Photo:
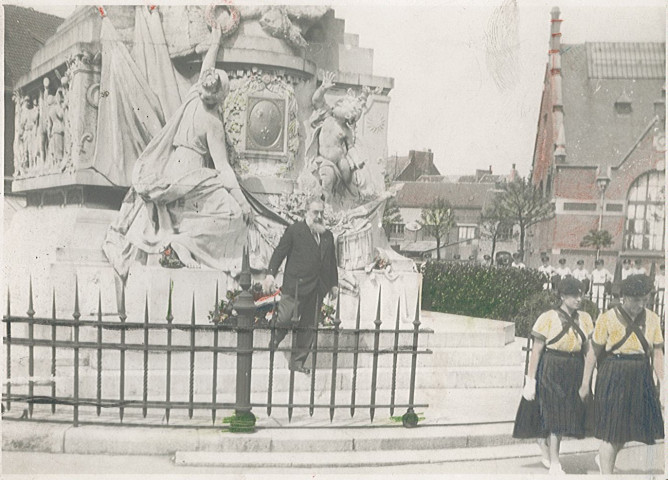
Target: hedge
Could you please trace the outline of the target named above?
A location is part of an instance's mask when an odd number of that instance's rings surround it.
[[[457,263],[429,262],[423,266],[423,285],[422,308],[426,310],[507,321],[516,323],[516,336],[527,336],[539,314],[559,305],[557,293],[543,290],[544,276],[536,270],[505,267],[492,267],[466,263]],[[597,314],[596,305],[587,300],[583,300],[583,308],[595,319]]]

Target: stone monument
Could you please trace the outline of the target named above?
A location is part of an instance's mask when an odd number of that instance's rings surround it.
[[[27,305],[29,275],[32,279],[36,311],[51,312],[52,289],[56,289],[58,315],[72,314],[75,276],[79,281],[83,315],[97,312],[97,290],[101,291],[104,315],[116,315],[118,304],[117,294],[124,285],[128,315],[141,314],[147,296],[152,318],[164,318],[168,293],[182,296],[173,316],[188,318],[191,294],[196,294],[199,312],[212,308],[217,283],[221,291],[234,288],[241,263],[241,247],[249,245],[253,272],[258,280],[285,225],[299,217],[305,197],[318,194],[325,199],[328,226],[336,235],[342,292],[341,315],[344,327],[353,325],[359,299],[365,325],[374,319],[379,288],[383,293],[382,315],[394,319],[399,297],[403,321],[412,321],[420,287],[420,276],[413,263],[390,250],[380,223],[386,199],[381,162],[387,155],[387,123],[392,79],[372,75],[372,51],[358,46],[358,36],[345,32],[345,24],[331,8],[320,6],[224,6],[79,6],[33,58],[30,73],[21,80],[13,98],[16,103],[15,173],[13,191],[26,193],[27,207],[15,215],[6,238],[6,274],[14,305]]]

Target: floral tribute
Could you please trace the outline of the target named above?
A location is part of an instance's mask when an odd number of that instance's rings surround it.
[[[251,291],[256,308],[256,312],[254,318],[254,326],[257,328],[270,328],[272,319],[274,319],[277,313],[278,302],[280,301],[280,289],[269,295],[263,294],[261,283],[256,283],[251,287]],[[238,289],[226,291],[225,299],[219,301],[218,307],[213,310],[209,311],[208,317],[209,321],[222,327],[235,327],[237,324],[237,318],[238,314],[234,307],[235,302],[242,290]],[[336,310],[332,305],[323,303],[320,313],[319,323],[326,327],[333,327]]]

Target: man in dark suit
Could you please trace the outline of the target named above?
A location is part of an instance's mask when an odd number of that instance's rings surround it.
[[[334,300],[338,294],[338,275],[334,239],[331,231],[327,230],[324,225],[324,204],[320,199],[312,198],[307,201],[305,219],[288,227],[284,233],[269,262],[267,277],[264,282],[265,290],[274,288],[274,278],[283,261],[287,258],[281,290],[281,300],[279,304],[275,339],[270,348],[276,349],[291,327],[293,319],[298,319],[294,354],[290,359],[289,369],[307,374],[311,372],[303,366],[310,350],[314,333],[313,328],[316,324],[316,317],[320,311],[323,299],[328,293]],[[296,307],[297,315],[293,315]]]

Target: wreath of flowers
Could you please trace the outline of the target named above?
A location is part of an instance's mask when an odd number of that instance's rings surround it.
[[[289,167],[293,164],[299,145],[298,121],[297,116],[298,106],[294,90],[291,85],[282,78],[275,75],[253,73],[248,80],[231,92],[224,101],[224,122],[229,145],[233,154],[233,163],[238,163],[238,148],[241,143],[243,128],[245,121],[249,95],[266,90],[277,95],[282,98],[287,100],[288,116],[287,132],[288,140],[288,156],[287,163]]]
[[[234,303],[242,290],[237,289],[226,291],[225,299],[221,300],[214,310],[209,311],[208,317],[209,321],[217,325],[224,326],[236,326],[238,312],[234,308]],[[257,327],[269,327],[271,319],[275,312],[274,307],[277,303],[267,302],[257,302],[265,297],[260,283],[255,283],[251,288],[251,293],[256,304],[262,303],[262,306],[256,306],[256,310],[254,318],[254,325]]]
[[[205,16],[206,23],[212,28],[218,24],[214,17],[215,7],[222,6],[228,10],[231,19],[224,25],[219,25],[221,29],[221,35],[223,38],[231,35],[238,29],[240,22],[240,13],[238,8],[232,5],[230,0],[224,0],[224,5],[211,4],[206,7]]]
[[[254,317],[254,326],[261,328],[270,328],[272,319],[277,312],[276,306],[280,300],[280,290],[273,295],[267,296],[263,293],[261,283],[255,283],[251,288],[251,293],[256,306],[256,311]],[[241,291],[237,289],[227,291],[224,299],[220,301],[214,310],[209,311],[208,316],[209,321],[217,325],[224,327],[232,327],[236,326],[238,313],[234,308],[234,304]],[[323,302],[320,312],[319,323],[326,327],[333,327],[336,311],[335,307]]]

